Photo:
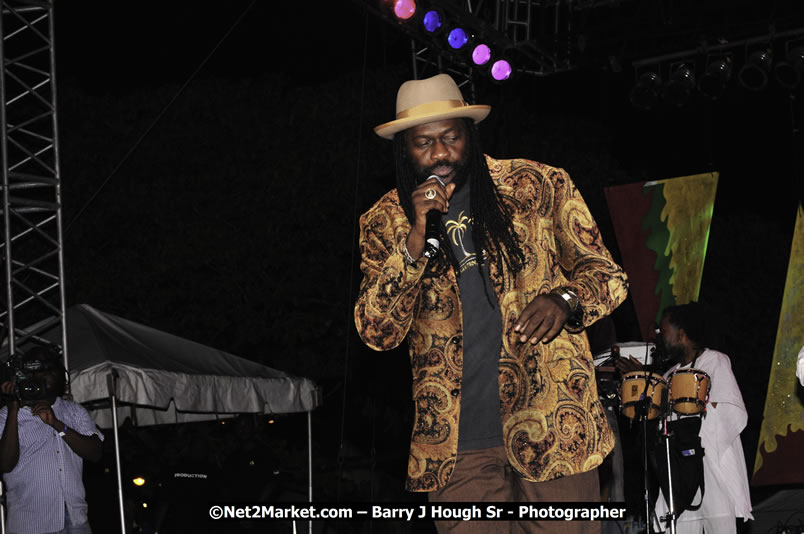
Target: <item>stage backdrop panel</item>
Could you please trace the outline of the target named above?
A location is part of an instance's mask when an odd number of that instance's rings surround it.
[[[804,209],[799,204],[775,346],[763,419],[752,481],[752,485],[804,484],[804,461],[800,458],[804,447],[804,390],[796,376],[797,356],[804,342]]]
[[[715,172],[606,188],[605,192],[623,264],[630,280],[630,291],[635,307],[643,339],[652,339],[652,324],[659,321],[661,312],[666,306],[698,300],[719,174]]]

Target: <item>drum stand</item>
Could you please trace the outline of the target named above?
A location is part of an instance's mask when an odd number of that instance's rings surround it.
[[[671,534],[676,534],[676,526],[677,518],[674,505],[672,473],[670,455],[670,450],[669,441],[670,437],[667,424],[668,417],[664,416],[662,419],[662,433],[661,433],[665,446],[665,453],[668,477],[668,496],[666,496],[668,504],[668,513],[660,519],[666,524],[669,524]]]
[[[644,491],[643,495],[645,507],[645,514],[646,533],[649,534],[651,530],[651,517],[655,514],[655,510],[652,514],[649,491],[649,474],[647,434],[648,428],[647,423],[652,399],[647,396],[648,389],[650,384],[648,379],[646,381],[645,390],[644,390],[635,413],[636,420],[641,420],[642,426],[642,452],[643,474],[643,487]]]
[[[648,447],[647,443],[648,421],[653,398],[647,396],[650,385],[650,381],[646,380],[645,389],[642,395],[635,416],[642,421],[642,427],[643,481],[646,518],[646,532],[650,534],[652,522],[651,518],[656,516],[655,511],[651,506],[649,491],[649,480]],[[669,524],[671,534],[676,534],[676,516],[674,504],[672,476],[669,447],[669,433],[667,425],[666,404],[666,399],[662,399],[662,437],[665,444],[665,448],[668,478],[668,493],[667,500],[669,509],[667,514],[656,522],[660,528],[662,521]]]

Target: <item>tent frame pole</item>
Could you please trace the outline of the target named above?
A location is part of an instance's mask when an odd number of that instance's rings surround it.
[[[309,501],[312,505],[313,499],[312,462],[312,411],[307,411],[308,435],[308,495]],[[309,522],[309,534],[313,533],[312,519]]]
[[[126,534],[126,528],[122,480],[119,440],[119,435],[116,398],[116,381],[118,377],[117,372],[111,372],[107,377],[107,384],[111,401],[111,406],[113,425],[114,442],[116,470],[121,527],[121,534]]]

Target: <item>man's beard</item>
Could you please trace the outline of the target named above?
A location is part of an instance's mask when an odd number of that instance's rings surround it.
[[[434,170],[439,167],[447,166],[452,168],[454,173],[454,177],[452,181],[456,186],[456,191],[460,189],[466,182],[468,178],[467,166],[465,161],[444,161],[442,160],[421,170],[417,169],[414,169],[418,175],[418,184],[424,183],[429,177],[435,175]]]
[[[684,347],[680,345],[672,345],[666,342],[665,343],[665,351],[671,361],[681,364],[683,364],[686,357],[686,353]]]

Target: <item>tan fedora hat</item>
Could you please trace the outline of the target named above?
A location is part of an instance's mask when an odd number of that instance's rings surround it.
[[[396,104],[396,120],[379,125],[375,129],[375,133],[381,137],[391,140],[396,133],[418,125],[454,118],[472,118],[476,124],[481,121],[489,114],[491,107],[487,105],[470,105],[464,101],[461,93],[455,81],[448,74],[440,74],[433,77],[421,80],[413,80],[403,83],[398,92]]]

